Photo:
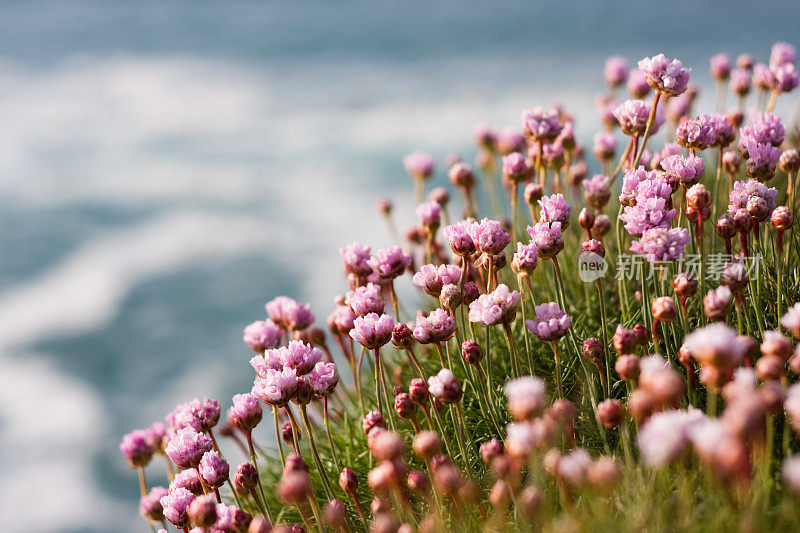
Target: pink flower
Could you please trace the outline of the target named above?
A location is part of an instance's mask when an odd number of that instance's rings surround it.
[[[310,372],[316,364],[324,358],[324,354],[321,349],[298,340],[293,340],[287,346],[277,349],[277,355],[284,366],[295,370],[298,376],[304,375]]]
[[[441,206],[438,202],[432,201],[424,202],[418,205],[415,212],[422,226],[426,228],[438,228],[440,221]]]
[[[280,327],[269,319],[265,321],[257,321],[252,323],[245,328],[243,340],[256,352],[262,353],[267,349],[275,348],[280,341],[282,333]]]
[[[364,316],[370,313],[383,313],[386,304],[381,296],[381,287],[372,283],[368,283],[367,285],[358,287],[355,290],[348,293],[346,300],[357,316]]]
[[[509,411],[514,419],[519,420],[531,419],[540,415],[546,407],[547,401],[545,382],[540,378],[529,376],[525,376],[510,381],[505,384],[505,390],[508,402]]]
[[[261,406],[257,398],[251,394],[236,394],[232,400],[233,404],[229,412],[229,417],[232,423],[237,427],[245,431],[251,430],[260,423],[263,413]]]
[[[533,273],[538,261],[537,255],[538,253],[538,247],[533,243],[525,245],[518,241],[511,263],[512,270],[520,275],[527,276]]]
[[[534,320],[526,320],[526,327],[539,338],[545,341],[553,341],[559,339],[565,335],[571,324],[571,317],[562,310],[556,302],[548,302],[535,307],[535,316]]]
[[[546,110],[541,107],[536,107],[533,111],[525,110],[522,115],[523,132],[533,140],[540,142],[548,142],[553,140],[560,134],[562,127],[559,122],[558,111],[554,108],[550,108]]]
[[[339,380],[339,377],[334,363],[322,362],[318,362],[310,373],[309,378],[314,393],[319,397],[326,397],[333,393]]]
[[[203,433],[199,433],[189,427],[177,430],[172,436],[165,450],[166,453],[170,458],[179,468],[184,469],[195,468],[199,463],[203,455],[212,449],[212,442],[210,438]]]
[[[202,483],[209,488],[219,488],[228,480],[229,474],[229,464],[215,451],[209,451],[204,454],[198,466],[198,469]]]
[[[443,233],[450,247],[455,254],[464,257],[474,254],[476,250],[475,244],[470,235],[470,228],[473,222],[471,221],[462,221],[455,224],[447,226],[443,229]]]
[[[669,61],[663,54],[659,54],[651,58],[644,58],[638,62],[639,69],[645,77],[647,83],[657,91],[668,96],[676,96],[685,92],[688,86],[690,74],[690,69],[683,68],[682,63],[676,59]]]
[[[436,309],[427,316],[417,316],[416,323],[413,333],[414,338],[420,343],[424,344],[444,342],[451,338],[456,328],[455,318],[451,316],[443,309]]]
[[[286,367],[280,370],[270,368],[265,371],[264,375],[256,378],[251,392],[255,396],[270,405],[280,407],[285,405],[293,396],[297,387],[297,373],[294,368]]]
[[[551,222],[559,222],[562,230],[568,228],[571,209],[562,194],[552,194],[554,195],[542,197],[538,202],[541,207],[542,217],[543,221]]]
[[[563,249],[564,245],[561,229],[561,222],[540,222],[532,226],[527,226],[527,231],[531,237],[531,242],[537,246],[537,252],[540,259],[552,259]]]
[[[628,64],[624,57],[618,56],[612,56],[605,60],[603,73],[606,83],[612,88],[617,87],[623,84],[627,78],[628,74]]]
[[[685,337],[683,345],[688,350],[701,366],[736,367],[741,363],[747,352],[747,347],[738,337],[737,331],[723,323],[717,322],[696,330]]]
[[[428,378],[429,392],[440,401],[444,404],[451,404],[460,400],[462,394],[462,390],[460,385],[451,371],[446,368],[442,368],[437,375]]]
[[[376,255],[370,258],[367,263],[378,278],[385,280],[390,280],[401,276],[407,267],[411,264],[412,258],[404,253],[400,246],[390,246],[392,247],[383,248],[378,251]]]
[[[190,521],[187,513],[189,505],[194,501],[195,497],[191,492],[184,488],[177,488],[169,491],[167,495],[162,497],[160,501],[165,518],[179,528],[189,527]]]
[[[412,281],[414,284],[424,289],[426,293],[438,297],[444,285],[453,284],[458,284],[462,273],[460,267],[453,265],[437,265],[428,264],[422,266],[418,272],[414,274]]]
[[[371,247],[355,242],[344,247],[340,248],[340,252],[344,266],[346,271],[357,277],[362,278],[368,276],[372,271],[369,261],[371,256]]]
[[[788,309],[781,319],[781,325],[791,332],[796,338],[800,338],[800,301]]]
[[[479,222],[473,222],[469,228],[469,233],[478,251],[491,255],[495,255],[501,252],[510,243],[511,237],[500,222],[485,218]]]
[[[378,349],[390,341],[394,324],[394,320],[388,315],[379,315],[375,313],[371,313],[363,317],[358,317],[354,322],[354,327],[349,333],[351,337],[368,349]]]
[[[407,173],[414,179],[427,179],[432,175],[434,168],[434,159],[429,155],[423,152],[417,151],[406,156],[403,161]]]
[[[469,304],[469,310],[468,317],[470,322],[482,323],[489,326],[495,325],[502,322],[512,321],[516,314],[516,310],[520,295],[517,291],[509,291],[508,287],[504,284],[500,284],[495,290],[490,293],[481,295],[478,299]]]
[[[694,408],[687,410],[669,410],[655,414],[643,423],[636,438],[643,462],[650,467],[661,467],[676,459],[685,452],[689,444],[689,432],[692,426],[702,421],[705,415],[700,411]]]

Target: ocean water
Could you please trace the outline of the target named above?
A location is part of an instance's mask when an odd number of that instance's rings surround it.
[[[216,397],[226,409],[232,395],[250,388],[249,352],[240,339],[243,326],[263,316],[263,302],[283,293],[313,304],[321,326],[342,286],[337,247],[356,239],[381,247],[390,240],[373,207],[377,197],[394,196],[401,229],[411,222],[410,183],[401,166],[401,156],[415,149],[429,150],[440,160],[452,149],[472,159],[471,126],[483,120],[497,126],[518,126],[521,109],[560,101],[578,117],[577,133],[585,143],[598,128],[593,99],[602,88],[602,59],[618,53],[632,61],[663,51],[693,67],[695,80],[708,86],[708,56],[718,52],[751,52],[764,61],[774,40],[798,41],[799,3],[697,2],[392,3],[342,2],[252,3],[194,2],[6,2],[0,5],[0,205],[0,513],[4,530],[38,532],[144,531],[136,510],[138,491],[135,475],[117,449],[120,437],[132,428],[148,426],[181,401],[204,395]],[[714,91],[704,91],[699,108],[710,109]],[[778,111],[788,117],[795,100],[781,102]],[[160,483],[160,465],[147,470]]]

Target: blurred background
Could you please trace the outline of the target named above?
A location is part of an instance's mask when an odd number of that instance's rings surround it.
[[[577,136],[585,145],[599,128],[593,96],[603,90],[602,62],[610,54],[624,55],[631,62],[661,52],[693,68],[692,80],[704,87],[696,110],[712,111],[714,94],[707,70],[711,54],[751,52],[766,62],[772,42],[783,40],[797,44],[800,2],[688,2],[391,3],[79,2],[5,2],[0,5],[0,412],[0,512],[5,532],[145,531],[137,514],[137,478],[117,449],[122,434],[162,418],[177,403],[208,394],[227,409],[232,395],[250,389],[249,350],[240,338],[243,326],[264,316],[263,302],[283,293],[313,304],[321,326],[343,288],[337,247],[356,239],[377,246],[389,244],[389,235],[374,209],[377,198],[394,197],[400,229],[412,222],[411,181],[404,173],[401,157],[417,148],[432,152],[440,163],[434,184],[446,184],[441,161],[450,149],[473,159],[472,126],[479,122],[518,127],[522,109],[560,101],[576,117]],[[788,97],[776,110],[788,119],[795,101]],[[160,466],[152,468],[152,480],[159,483]]]

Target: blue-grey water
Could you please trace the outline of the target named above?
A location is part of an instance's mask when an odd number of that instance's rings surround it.
[[[122,434],[160,418],[177,403],[201,394],[217,397],[225,409],[232,395],[250,388],[249,352],[241,341],[242,326],[263,316],[263,302],[283,292],[312,303],[322,324],[341,289],[337,246],[357,239],[376,245],[388,244],[387,232],[374,213],[374,201],[383,194],[397,197],[401,228],[410,222],[409,183],[400,162],[403,155],[419,147],[441,158],[453,148],[471,159],[471,126],[483,120],[497,126],[517,126],[521,109],[559,101],[576,114],[578,136],[586,142],[598,128],[592,97],[602,89],[601,64],[606,55],[622,54],[631,61],[660,52],[683,59],[699,83],[708,84],[708,56],[718,52],[751,52],[766,61],[772,41],[785,40],[798,44],[798,2],[714,2],[372,3],[342,2],[191,2],[5,2],[0,5],[0,386],[0,518],[4,532],[145,531],[136,511],[137,481],[116,447]],[[705,90],[700,105],[710,108],[713,90]],[[153,481],[162,482],[160,465],[150,469]],[[788,116],[791,106],[783,101],[777,110]]]

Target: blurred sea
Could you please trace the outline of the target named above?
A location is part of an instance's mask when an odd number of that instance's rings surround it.
[[[4,532],[145,531],[136,509],[138,486],[117,447],[123,433],[159,419],[178,402],[208,394],[227,408],[232,394],[250,389],[251,373],[240,330],[262,315],[264,301],[284,293],[313,304],[321,326],[342,288],[337,247],[355,239],[378,246],[390,243],[373,205],[380,196],[395,196],[401,229],[411,222],[410,183],[401,166],[401,156],[419,147],[441,158],[453,148],[472,159],[471,127],[482,120],[499,126],[518,126],[521,109],[558,101],[576,115],[578,137],[587,143],[598,129],[593,96],[602,89],[601,69],[604,57],[620,53],[632,62],[662,51],[694,68],[693,79],[706,86],[698,109],[712,110],[707,58],[716,52],[751,52],[764,62],[774,40],[798,43],[799,2],[746,2],[496,2],[382,3],[354,2],[5,2],[0,5],[0,292],[0,510]],[[147,471],[160,483],[161,464]],[[792,107],[784,101],[777,111],[788,117]],[[447,182],[440,168],[436,183]]]

